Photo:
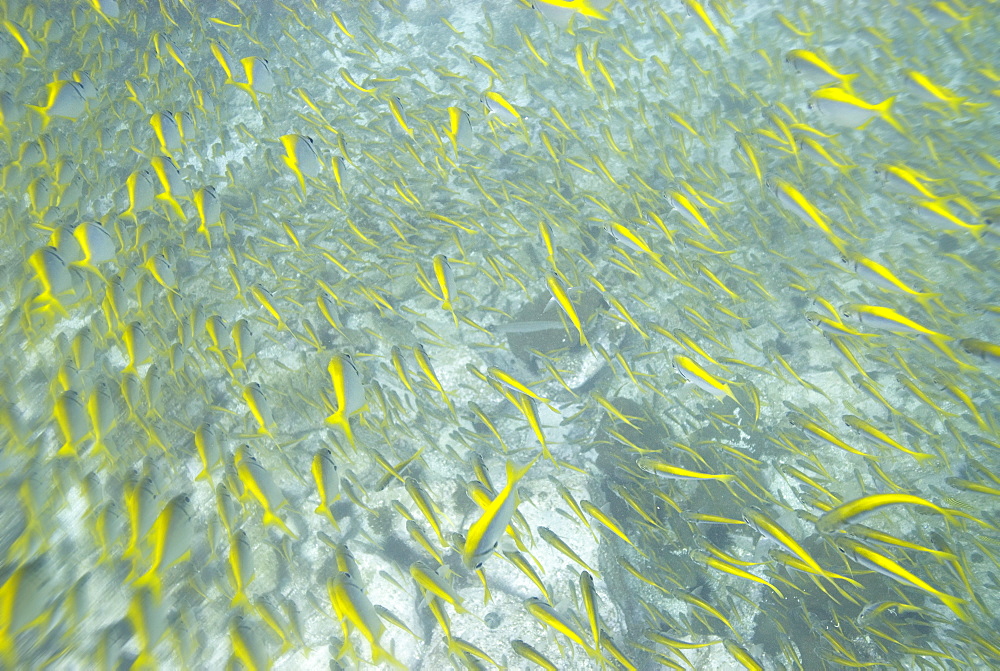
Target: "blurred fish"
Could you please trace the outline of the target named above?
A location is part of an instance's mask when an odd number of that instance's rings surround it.
[[[250,605],[246,595],[246,588],[254,578],[254,565],[252,548],[248,537],[244,529],[239,529],[230,537],[229,564],[230,569],[229,573],[235,592],[231,604],[231,608],[241,607],[245,608]]]
[[[844,74],[839,72],[821,56],[817,53],[801,49],[793,49],[786,54],[785,60],[800,74],[809,79],[812,83],[822,86],[838,83],[847,93],[851,91],[850,83],[860,75],[856,74]]]
[[[169,501],[160,513],[151,529],[152,537],[152,556],[149,569],[135,580],[136,589],[149,585],[153,588],[154,593],[159,594],[162,586],[162,572],[174,564],[188,557],[194,535],[193,514],[190,497],[184,494],[180,494]]]
[[[320,503],[315,512],[329,519],[335,528],[339,529],[339,526],[331,511],[331,505],[340,498],[340,483],[335,462],[331,450],[327,448],[323,448],[314,453],[311,470],[316,484]]]

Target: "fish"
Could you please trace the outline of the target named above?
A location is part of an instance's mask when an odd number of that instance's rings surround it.
[[[801,545],[797,540],[775,521],[758,509],[748,508],[744,513],[744,520],[747,525],[784,548],[790,552],[801,561],[806,570],[821,576],[829,576],[828,572],[821,567],[818,563]]]
[[[329,519],[335,528],[339,530],[339,526],[333,514],[330,506],[340,498],[340,483],[332,451],[328,448],[322,448],[314,454],[311,469],[316,485],[320,503],[315,512]]]
[[[259,434],[268,436],[273,438],[273,432],[277,427],[269,404],[261,386],[258,382],[252,382],[243,389],[242,397],[248,408],[251,415],[257,423],[257,430]]]
[[[130,174],[126,181],[126,189],[128,201],[128,207],[118,216],[129,217],[137,221],[137,213],[144,211],[152,207],[155,202],[155,185],[152,173],[148,170],[139,170]]]
[[[576,563],[595,577],[600,578],[600,573],[587,564],[571,547],[549,528],[542,526],[536,527],[540,537],[547,543]]]
[[[737,566],[732,565],[700,550],[692,550],[689,555],[693,561],[703,564],[718,571],[765,585],[778,595],[779,598],[784,599],[784,595],[772,584],[766,580],[747,571]]]
[[[212,241],[210,228],[219,225],[222,219],[221,203],[216,190],[213,186],[209,185],[194,191],[192,199],[198,215],[199,225],[196,231],[204,237],[208,247],[212,248]]]
[[[929,459],[935,458],[935,455],[929,454],[908,449],[873,425],[853,415],[844,415],[843,419],[848,426],[858,431],[863,435],[867,437],[877,444],[889,447],[911,455],[919,462]]]
[[[581,632],[563,616],[550,605],[533,596],[523,602],[525,610],[542,624],[562,634],[585,650],[589,656],[595,657],[597,654],[596,649],[585,641]]]
[[[154,113],[150,118],[150,123],[159,144],[160,153],[171,158],[174,152],[180,150],[182,146],[181,136],[179,127],[172,112],[168,111]]]
[[[952,337],[929,329],[901,314],[892,308],[883,306],[856,304],[846,304],[839,307],[840,315],[845,319],[858,322],[867,327],[897,333],[917,334],[951,341]]]
[[[180,221],[186,221],[187,217],[178,199],[185,198],[190,195],[190,189],[184,180],[176,163],[168,156],[153,156],[150,162],[154,174],[159,182],[160,192],[154,197],[171,207],[166,211],[176,213]]]
[[[50,600],[55,597],[50,573],[51,569],[51,559],[44,554],[24,562],[12,570],[0,587],[0,607],[4,616],[0,626],[0,658],[13,669],[21,658],[17,653],[15,637],[23,632],[37,627],[45,621],[44,615],[50,610]]]
[[[350,641],[349,636],[351,629],[357,630],[369,643],[371,651],[371,663],[377,665],[384,662],[401,669],[407,668],[389,652],[381,646],[381,640],[386,628],[371,602],[356,579],[347,573],[339,573],[336,576],[327,580],[327,590],[335,614],[341,622],[344,636],[344,648],[338,656],[342,656],[349,649]]]
[[[495,91],[487,91],[484,95],[484,102],[490,115],[504,124],[511,124],[521,121],[521,116],[516,107],[511,104],[504,96]]]
[[[336,355],[330,359],[327,367],[333,387],[335,404],[333,408],[333,413],[326,418],[326,422],[340,428],[344,433],[350,443],[355,445],[355,439],[350,426],[350,418],[355,414],[364,410],[366,406],[364,388],[359,374],[350,357],[345,355]]]
[[[694,471],[672,465],[657,459],[649,457],[640,457],[637,461],[637,465],[643,470],[657,475],[661,477],[686,480],[714,480],[731,481],[736,479],[736,476],[732,474],[717,474]]]
[[[785,59],[799,74],[808,79],[814,84],[822,86],[830,84],[837,84],[847,92],[852,92],[851,83],[860,75],[856,73],[846,74],[840,72],[820,55],[814,52],[802,49],[794,49],[787,52]]]
[[[287,134],[279,138],[286,153],[281,157],[285,164],[293,173],[297,179],[303,196],[306,192],[306,178],[313,178],[318,177],[322,165],[315,147],[313,138],[298,134]]]
[[[948,89],[936,84],[925,74],[916,70],[907,70],[904,75],[910,90],[921,102],[937,104],[942,103],[950,108],[953,114],[957,114],[963,106],[972,107],[977,105],[967,102],[968,98],[956,94]]]
[[[115,260],[117,253],[117,246],[111,235],[104,226],[94,222],[85,222],[73,229],[73,236],[79,244],[83,256],[77,261],[73,261],[70,265],[82,267],[92,271],[100,277],[104,278],[97,266]]]
[[[29,105],[28,107],[38,113],[43,118],[42,129],[44,131],[55,117],[76,120],[86,112],[88,107],[84,86],[79,82],[72,80],[58,80],[50,83],[46,86],[45,102],[39,106]]]
[[[893,505],[913,505],[929,509],[940,514],[950,521],[954,521],[955,516],[972,520],[983,526],[993,526],[965,512],[955,509],[944,508],[918,496],[909,494],[895,493],[892,494],[876,494],[863,497],[843,503],[827,511],[819,517],[816,523],[817,530],[823,533],[830,533],[847,523],[859,521],[874,512],[886,506]]]
[[[937,589],[906,569],[894,560],[872,550],[861,543],[845,538],[837,539],[837,545],[846,556],[872,570],[883,574],[901,583],[918,588],[936,597],[963,621],[968,621],[971,617],[965,607],[965,600],[945,593]]]
[[[232,657],[239,661],[241,665],[249,669],[264,669],[269,671],[272,666],[273,662],[265,646],[265,640],[244,616],[237,613],[230,617],[228,628],[232,649]]]
[[[685,381],[693,384],[699,388],[718,398],[727,397],[739,404],[731,389],[730,383],[715,377],[694,360],[684,355],[675,355],[674,360],[674,367]]]
[[[298,537],[277,514],[277,510],[288,504],[284,494],[276,484],[268,471],[264,469],[250,451],[249,446],[244,444],[237,449],[234,455],[233,463],[240,481],[244,489],[244,498],[250,497],[256,500],[263,510],[263,524],[276,526],[293,539]]]
[[[890,112],[896,96],[892,96],[879,103],[869,103],[855,96],[842,88],[834,86],[820,89],[811,94],[810,108],[815,110],[824,118],[839,126],[862,129],[876,118],[881,118],[904,136],[908,135],[907,131]]]
[[[29,258],[29,264],[35,274],[37,280],[41,286],[41,293],[33,299],[33,303],[44,304],[42,309],[47,310],[53,308],[61,314],[67,314],[62,304],[63,300],[68,300],[71,294],[75,292],[74,284],[67,265],[55,247],[47,246],[34,251]]]
[[[594,648],[598,650],[601,646],[601,634],[600,617],[598,611],[598,599],[592,575],[586,571],[581,571],[579,581],[581,596],[584,603],[586,613],[591,629],[591,636],[594,643]]]
[[[608,17],[600,6],[602,3],[596,0],[536,0],[536,7],[544,5],[561,10],[569,10],[587,17],[604,20]],[[604,3],[605,6],[610,3]]]
[[[451,604],[459,614],[468,612],[463,606],[463,598],[457,594],[452,586],[439,574],[438,570],[423,562],[418,561],[411,564],[410,569],[411,576],[415,582],[421,589],[434,595],[446,602]]]
[[[967,338],[959,341],[959,344],[963,350],[969,354],[977,357],[981,360],[985,362],[995,363],[1000,362],[1000,345],[994,343],[973,338]]]
[[[519,468],[512,461],[508,461],[506,467],[507,481],[504,487],[483,511],[480,517],[469,529],[462,552],[463,562],[467,568],[474,569],[479,568],[491,556],[510,522],[518,504],[517,483],[533,468],[538,456],[523,467]]]
[[[244,529],[238,529],[231,535],[229,555],[229,573],[234,589],[234,595],[230,604],[230,608],[248,608],[250,603],[246,595],[246,588],[254,580],[254,564],[252,546]]]
[[[236,84],[251,96],[255,106],[259,107],[258,92],[269,95],[274,92],[275,82],[270,67],[269,61],[265,58],[257,56],[249,56],[240,60],[247,81],[246,85]]]
[[[148,586],[152,587],[154,594],[159,595],[162,589],[162,572],[171,566],[189,557],[194,536],[193,514],[190,497],[186,494],[179,494],[166,503],[150,530],[153,550],[149,569],[143,574],[136,577],[134,585],[138,589]]]
[[[457,158],[460,146],[466,148],[471,147],[475,137],[472,126],[470,115],[458,107],[452,106],[448,107],[449,121],[448,126],[445,133],[451,143],[454,154]]]
[[[558,667],[536,649],[522,640],[518,639],[514,639],[511,643],[511,647],[517,655],[523,658],[546,671],[558,671]]]
[[[425,349],[421,343],[413,348],[414,357],[425,377],[432,386],[440,395],[452,414],[456,413],[451,400],[440,381],[435,373]]]
[[[62,392],[56,401],[53,411],[64,441],[56,455],[62,457],[77,457],[77,448],[89,433],[88,428],[88,418],[85,406],[78,393],[72,389]]]

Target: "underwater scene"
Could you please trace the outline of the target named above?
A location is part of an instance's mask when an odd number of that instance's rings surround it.
[[[1000,112],[1000,6],[992,0],[84,0],[69,2],[6,0],[0,17],[0,669],[769,669],[1000,669]]]

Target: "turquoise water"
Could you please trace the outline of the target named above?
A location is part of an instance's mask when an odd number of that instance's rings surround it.
[[[412,2],[5,4],[0,32],[2,151],[3,446],[0,455],[0,666],[12,668],[332,668],[380,665],[535,668],[524,643],[558,668],[988,668],[1000,664],[994,617],[997,562],[998,320],[996,68],[991,59],[999,16],[993,3],[593,2],[581,14],[549,3]],[[532,464],[510,488],[507,475]]]

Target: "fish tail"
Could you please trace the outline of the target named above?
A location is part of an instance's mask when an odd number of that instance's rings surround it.
[[[207,226],[202,225],[198,227],[196,232],[201,233],[204,237],[206,241],[208,248],[211,249],[212,245],[211,235],[209,230]]]
[[[518,468],[512,460],[507,461],[506,466],[507,480],[508,484],[517,482],[532,468],[539,458],[537,456],[522,468]]]
[[[339,525],[335,518],[329,505],[322,505],[317,508],[315,512],[327,518],[338,532],[340,529]]]
[[[891,112],[891,108],[895,100],[896,96],[892,96],[875,106],[882,118],[901,134],[908,137],[909,134],[907,130]]]
[[[399,669],[406,669],[407,667],[403,664],[390,653],[382,647],[376,643],[372,642],[371,646],[372,650],[372,661],[374,665],[378,665],[382,663],[387,663]]]
[[[177,213],[181,220],[186,219],[186,216],[177,199],[170,193],[161,193],[156,196],[156,198],[169,204],[173,210]]]
[[[298,539],[298,537],[287,525],[280,517],[270,512],[265,512],[263,516],[263,523],[266,525],[276,526],[286,533],[293,539]]]
[[[256,93],[252,86],[248,83],[245,83],[233,81],[232,83],[238,88],[247,92],[250,96],[254,104],[255,108],[259,109],[259,101]]]
[[[338,411],[327,417],[326,422],[335,426],[339,426],[343,431],[346,437],[353,447],[355,442],[352,430],[351,430],[349,418],[345,416],[342,410],[338,408]]]
[[[843,89],[853,95],[853,89],[852,85],[853,81],[859,77],[861,73],[853,73],[844,76],[840,81],[840,84]]]
[[[942,593],[937,593],[936,595],[944,605],[946,605],[960,619],[967,622],[970,621],[970,615],[965,607],[966,601],[958,597]]]
[[[28,104],[26,107],[32,110],[40,115],[42,119],[42,131],[46,130],[50,122],[52,117],[50,116],[46,107]]]

